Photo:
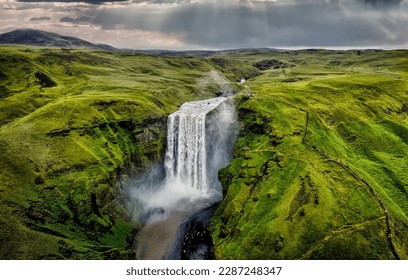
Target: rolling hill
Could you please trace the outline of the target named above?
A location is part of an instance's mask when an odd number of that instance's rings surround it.
[[[49,47],[54,47],[72,49],[81,49],[100,50],[111,51],[116,49],[108,45],[97,45],[81,39],[75,37],[69,36],[63,36],[56,33],[43,31],[34,29],[18,29],[13,31],[1,34],[0,35],[0,44],[15,45],[27,45]]]
[[[216,257],[220,259],[408,259],[408,183],[407,179],[408,153],[408,51],[351,51],[308,50],[296,51],[233,51],[194,56],[154,56],[129,52],[104,52],[88,50],[7,46],[0,46],[0,227],[0,259],[130,259],[135,257],[132,247],[133,236],[141,224],[131,220],[121,178],[141,173],[155,163],[162,161],[166,142],[166,117],[186,101],[209,98],[219,94],[224,85],[211,74],[216,73],[232,83],[240,124],[233,161],[218,173],[223,186],[224,197],[212,220],[210,229]],[[246,78],[245,84],[237,85],[241,78]]]

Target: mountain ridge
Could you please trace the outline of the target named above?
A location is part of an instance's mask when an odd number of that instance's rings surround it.
[[[84,49],[97,50],[112,51],[117,49],[109,45],[105,44],[95,44],[90,42],[73,36],[69,36],[61,35],[57,33],[51,32],[35,29],[25,28],[21,28],[23,29],[18,29],[8,32],[0,34],[0,44],[21,45],[46,46],[44,47],[56,47],[72,49]]]

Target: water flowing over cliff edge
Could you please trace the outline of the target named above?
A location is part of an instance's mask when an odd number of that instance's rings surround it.
[[[236,121],[236,117],[232,101],[225,97],[220,97],[211,99],[184,103],[180,109],[168,117],[167,128],[167,147],[165,155],[164,164],[151,169],[146,177],[138,184],[129,189],[130,196],[142,210],[134,214],[136,218],[141,219],[144,226],[136,238],[136,254],[139,259],[151,259],[174,258],[174,248],[180,248],[176,243],[183,241],[177,239],[177,233],[181,224],[194,213],[222,199],[221,185],[218,179],[218,170],[227,165],[232,156],[232,151],[235,135],[234,128]],[[163,174],[163,168],[165,177],[161,178],[157,174]]]

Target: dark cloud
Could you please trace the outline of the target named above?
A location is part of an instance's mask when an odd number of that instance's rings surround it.
[[[357,2],[361,2],[367,4],[380,7],[398,5],[403,1],[401,0],[356,0]]]
[[[404,44],[408,34],[406,28],[408,22],[407,17],[390,19],[380,13],[366,14],[361,4],[356,4],[355,0],[347,1],[327,1],[297,0],[289,4],[281,2],[261,2],[252,1],[252,6],[244,2],[237,4],[231,1],[227,4],[221,5],[215,1],[205,1],[184,5],[177,5],[158,15],[158,10],[138,9],[107,9],[98,12],[93,22],[107,29],[126,28],[180,35],[186,44],[197,45],[213,48],[295,46],[331,47],[352,46],[374,46],[386,44]],[[347,3],[348,11],[343,7]]]
[[[390,10],[397,9],[400,7],[403,2],[403,0],[353,0],[355,1],[361,6],[366,9],[380,11],[386,12]]]
[[[205,4],[179,8],[163,22],[162,30],[167,33],[181,33],[186,35],[186,40],[194,44],[205,44],[211,47],[220,46],[224,48],[230,48],[235,46],[250,47],[255,45],[262,46],[321,45],[328,45],[349,44],[355,41],[363,35],[370,36],[371,31],[363,23],[358,24],[342,21],[338,16],[338,10],[336,6],[310,3],[300,3],[294,6],[266,4],[258,7],[242,6],[227,6],[221,7]]]
[[[101,4],[111,2],[127,2],[130,0],[17,0],[17,2],[22,2],[31,3],[35,2],[39,3],[44,2],[56,2],[73,3],[77,3],[82,2],[92,4]]]
[[[43,17],[33,17],[29,20],[32,21],[47,21],[51,20],[51,17],[45,16],[41,16]]]
[[[76,28],[75,31],[91,34],[96,30],[104,33],[105,39],[109,36],[124,37],[135,36],[122,42],[136,42],[140,40],[141,45],[151,37],[153,42],[159,42],[157,48],[163,48],[167,39],[179,42],[179,45],[207,48],[279,47],[379,47],[408,46],[408,0],[275,0],[226,0],[222,1],[210,0],[142,0],[114,1],[124,3],[119,5],[88,5],[113,1],[93,1],[85,0],[61,1],[57,2],[78,2],[77,4],[67,5],[56,4],[43,0],[48,3],[21,3],[16,6],[41,6],[43,10],[41,14],[35,14],[39,17],[51,15],[54,21],[50,21],[51,30],[55,24],[55,31],[60,32],[65,28]],[[21,16],[27,19],[27,10]],[[106,43],[116,42],[114,37]],[[18,0],[26,2],[34,2],[34,0]],[[91,42],[99,35],[91,36]],[[122,47],[138,47],[128,45]],[[86,22],[88,27],[83,26]]]
[[[193,0],[134,0],[131,2],[138,3],[155,4],[190,4],[194,2]]]
[[[82,23],[87,23],[91,21],[92,19],[90,17],[86,16],[82,16],[77,18],[74,18],[66,16],[60,19],[60,22],[73,23],[77,23],[75,24]]]

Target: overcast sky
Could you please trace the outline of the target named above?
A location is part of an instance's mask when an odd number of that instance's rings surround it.
[[[139,0],[117,1],[83,0],[0,0],[0,33],[6,32],[19,28],[34,28],[78,37],[96,43],[105,43],[119,48],[160,49],[223,49],[255,47],[290,48],[316,47],[323,48],[408,48],[408,0],[230,0]]]

